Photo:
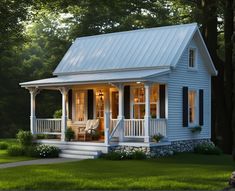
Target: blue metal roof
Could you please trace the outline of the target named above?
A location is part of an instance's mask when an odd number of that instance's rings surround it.
[[[55,70],[54,75],[76,74],[85,72],[90,73],[99,71],[116,70],[122,70],[144,68],[159,68],[175,66],[184,50],[195,32],[198,28],[196,23],[188,24],[178,25],[138,30],[105,34],[100,35],[77,38],[65,55]]]

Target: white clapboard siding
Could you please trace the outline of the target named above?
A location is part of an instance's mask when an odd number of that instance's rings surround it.
[[[203,138],[210,138],[211,136],[211,102],[211,76],[208,72],[202,53],[199,46],[197,42],[197,36],[195,36],[184,52],[177,65],[172,71],[169,75],[169,80],[167,85],[168,91],[168,129],[167,131],[168,139],[172,141],[177,140],[185,140]],[[188,127],[182,127],[182,87],[186,85],[189,89],[193,89],[197,90],[197,95],[200,88],[204,90],[204,124],[200,133],[193,134]],[[197,71],[190,71],[188,68],[188,47],[197,47]],[[199,111],[196,111],[197,115]],[[197,119],[198,120],[198,115]]]

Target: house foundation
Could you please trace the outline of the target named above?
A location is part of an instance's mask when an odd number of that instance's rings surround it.
[[[209,139],[198,139],[196,140],[191,140],[175,141],[164,143],[165,142],[151,145],[141,146],[132,146],[124,145],[110,146],[109,148],[109,152],[115,151],[120,152],[131,152],[140,151],[145,153],[149,156],[152,157],[156,157],[169,156],[174,154],[175,153],[187,152],[191,152],[193,151],[195,146],[202,143],[208,143],[212,141]]]

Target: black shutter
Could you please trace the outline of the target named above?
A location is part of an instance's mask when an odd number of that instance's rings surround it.
[[[126,119],[130,119],[130,86],[125,86],[124,89],[124,115]]]
[[[88,119],[93,119],[93,112],[94,112],[93,108],[94,94],[92,89],[91,89],[87,91],[87,101],[88,115]]]
[[[166,96],[165,91],[165,85],[160,85],[159,87],[159,91],[160,105],[160,118],[165,118],[165,94]]]
[[[183,109],[182,114],[183,112],[183,127],[188,127],[188,87],[183,87],[183,106],[182,104]]]
[[[203,112],[204,113],[203,109],[204,105],[203,107],[204,103],[203,104],[204,100],[204,96],[203,89],[200,89],[199,92],[199,124],[201,127],[204,123],[203,124],[204,120],[203,114],[204,116]]]
[[[68,113],[69,115],[68,114],[69,119],[73,120],[72,119],[72,90],[69,90],[68,93]]]

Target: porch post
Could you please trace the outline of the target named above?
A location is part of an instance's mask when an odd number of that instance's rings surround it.
[[[105,92],[105,108],[104,123],[104,141],[107,146],[109,143],[109,137],[110,121],[110,91],[108,87]]]
[[[36,132],[36,117],[35,112],[36,106],[35,102],[36,96],[40,91],[39,89],[35,88],[29,88],[30,96],[30,130],[32,134],[35,134]]]
[[[151,87],[150,83],[146,83],[144,84],[145,90],[145,115],[144,120],[145,118],[145,135],[144,142],[149,142],[150,140],[149,134],[150,122],[150,117],[151,119],[150,112],[150,87]]]
[[[65,132],[67,128],[67,109],[66,105],[67,106],[66,102],[67,98],[68,88],[64,87],[60,89],[59,89],[62,95],[62,110],[61,125],[61,141],[65,141]]]
[[[118,112],[118,116],[117,118],[122,121],[120,121],[120,126],[119,130],[120,128],[119,135],[119,141],[122,142],[124,141],[124,85],[120,83],[117,87],[118,87],[119,97],[118,95],[119,101],[119,105],[118,105],[119,107]]]

